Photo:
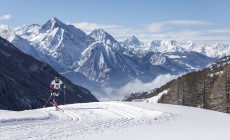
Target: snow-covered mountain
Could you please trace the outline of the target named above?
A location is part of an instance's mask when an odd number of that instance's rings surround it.
[[[0,36],[5,39],[6,39],[10,42],[12,43],[19,49],[23,52],[27,54],[30,54],[34,56],[39,59],[39,54],[37,53],[39,53],[34,47],[30,45],[28,41],[19,35],[16,34],[14,29],[7,25],[0,25]]]
[[[148,49],[153,50],[151,51],[165,52],[163,53],[168,52],[182,52],[186,50],[179,45],[181,44],[178,44],[175,40],[167,41],[166,41],[155,40],[151,42]]]
[[[122,48],[118,41],[116,40],[109,34],[102,29],[96,29],[90,34],[88,35],[97,40],[93,43],[82,53],[83,55],[82,59],[79,61],[80,67],[76,70],[79,72],[84,73],[92,80],[100,80],[103,85],[119,87],[136,78],[139,78],[147,76],[147,75],[144,76],[146,69],[142,68],[138,61],[127,55],[124,55],[121,50]],[[89,67],[86,66],[91,66]]]
[[[53,58],[60,64],[65,68],[71,68],[74,62],[80,60],[81,56],[81,52],[83,52],[88,46],[92,40],[92,39],[87,36],[84,32],[79,29],[78,29],[71,25],[66,25],[56,18],[51,18],[51,19],[47,21],[44,25],[40,26],[26,26],[16,30],[16,34],[20,35],[21,36],[31,42],[31,46],[32,45],[39,51],[52,57]]]
[[[91,80],[94,81],[100,81],[101,84],[105,86],[120,86],[131,80],[135,77],[137,77],[137,73],[141,71],[139,69],[139,66],[134,63],[130,60],[122,55],[120,52],[113,48],[109,46],[105,45],[101,42],[96,42],[92,44],[82,53],[83,57],[80,59],[79,63],[79,67],[75,70],[78,72],[82,73]],[[118,83],[117,82],[118,80],[122,80]]]
[[[217,43],[213,44],[196,44],[191,41],[190,41],[179,43],[178,42],[174,40],[169,41],[153,40],[147,48],[149,50],[161,52],[177,52],[192,51],[200,53],[210,57],[214,58],[218,57],[219,58],[223,57],[227,55],[230,55],[230,45],[228,44]]]
[[[49,88],[50,83],[58,73],[58,72],[54,70],[51,66],[46,63],[40,61],[31,56],[24,53],[18,49],[6,40],[0,37],[0,98],[0,108],[8,110],[21,110],[39,108],[43,106],[50,95]],[[67,94],[68,93],[65,97],[69,99],[65,102],[69,104],[78,102],[94,102],[98,100],[91,94],[89,90],[80,86],[75,85],[71,82],[62,76],[60,76],[62,80],[68,88],[66,90]],[[63,98],[61,95],[59,103],[62,104],[64,103]]]
[[[109,34],[102,29],[96,29],[92,31],[89,35],[89,36],[93,38],[97,41],[99,41],[103,43],[104,45],[108,45],[110,46],[114,45],[118,45],[118,41],[116,40]]]
[[[144,45],[145,44],[141,42],[137,37],[133,36],[130,38],[129,38],[122,42],[121,43],[122,46],[126,46],[134,48],[143,47]]]
[[[135,79],[139,79],[144,82],[149,82],[161,74],[177,74],[184,73],[202,68],[213,62],[217,56],[221,56],[227,54],[227,51],[218,51],[219,47],[215,47],[216,51],[215,53],[208,51],[199,51],[204,49],[193,48],[192,46],[198,46],[193,43],[178,43],[175,41],[154,41],[149,44],[144,43],[134,36],[128,39],[123,42],[119,42],[111,35],[102,29],[96,29],[87,35],[87,34],[71,25],[67,25],[56,18],[51,18],[42,26],[34,24],[13,29],[9,27],[0,26],[0,35],[7,39],[26,53],[31,55],[50,64],[52,67],[75,83],[91,88],[91,90],[95,90],[102,89],[101,87],[120,87]],[[222,45],[222,49],[228,49],[228,45]],[[204,55],[210,54],[213,58]],[[103,91],[99,91],[101,94]],[[204,46],[199,46],[204,48]]]

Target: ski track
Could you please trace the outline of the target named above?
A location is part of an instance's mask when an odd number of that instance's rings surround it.
[[[102,132],[108,129],[123,129],[129,126],[135,125],[139,125],[155,121],[159,118],[170,119],[166,117],[162,117],[163,113],[150,110],[143,109],[121,103],[104,103],[102,108],[98,103],[92,103],[85,105],[69,105],[66,109],[62,108],[65,111],[56,111],[52,108],[39,109],[41,113],[48,112],[49,116],[45,118],[31,119],[26,119],[18,121],[14,120],[7,120],[4,122],[0,122],[0,132],[1,140],[24,139],[58,139],[67,137],[75,135],[79,135],[84,136],[85,134]]]

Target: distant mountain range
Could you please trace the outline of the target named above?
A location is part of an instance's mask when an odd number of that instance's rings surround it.
[[[33,57],[22,52],[6,40],[0,37],[0,109],[13,110],[22,110],[29,109],[42,108],[45,103],[50,95],[49,86],[51,82],[58,73],[49,65],[36,59]],[[70,104],[73,103],[96,102],[98,101],[91,93],[88,89],[75,85],[65,78],[61,76],[61,80],[65,83],[67,87],[66,92],[66,103]],[[63,92],[59,95],[58,104],[64,104]],[[46,105],[50,107],[50,104]]]
[[[118,42],[113,36],[109,34],[102,29],[96,29],[87,35],[86,33],[76,28],[72,25],[67,25],[56,18],[51,18],[42,26],[34,24],[17,28],[12,28],[6,25],[0,25],[0,36],[1,36],[14,44],[18,48],[24,52],[33,56],[40,60],[47,62],[60,73],[76,84],[79,84],[97,92],[97,97],[101,97],[106,96],[102,88],[110,87],[115,88],[119,88],[137,78],[143,82],[149,82],[153,80],[158,76],[164,74],[169,74],[176,75],[204,68],[215,60],[230,53],[230,45],[224,44],[198,45],[190,41],[183,43],[179,43],[173,40],[171,41],[163,41],[153,40],[150,44],[144,43],[134,36],[122,42]]]

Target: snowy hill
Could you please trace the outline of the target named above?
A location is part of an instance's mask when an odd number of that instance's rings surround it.
[[[87,140],[91,139],[96,140],[109,140],[107,139],[115,140],[120,139],[141,140],[139,139],[150,140],[154,139],[161,140],[167,140],[171,139],[182,140],[201,140],[206,139],[211,140],[215,140],[219,139],[224,140],[228,140],[230,135],[228,132],[230,128],[230,118],[228,114],[194,108],[170,105],[132,102],[133,103],[117,102],[103,102],[99,103],[88,103],[68,105],[66,107],[60,106],[64,111],[54,111],[54,107],[33,110],[29,110],[18,112],[0,110],[0,128],[1,140],[31,139],[32,140],[39,139],[54,140],[52,139],[69,140]]]

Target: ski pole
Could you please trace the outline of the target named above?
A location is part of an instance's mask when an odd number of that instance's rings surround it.
[[[66,103],[65,92],[66,86],[64,86],[64,103],[66,109]]]
[[[52,96],[52,93],[44,105],[43,108],[46,106]]]

